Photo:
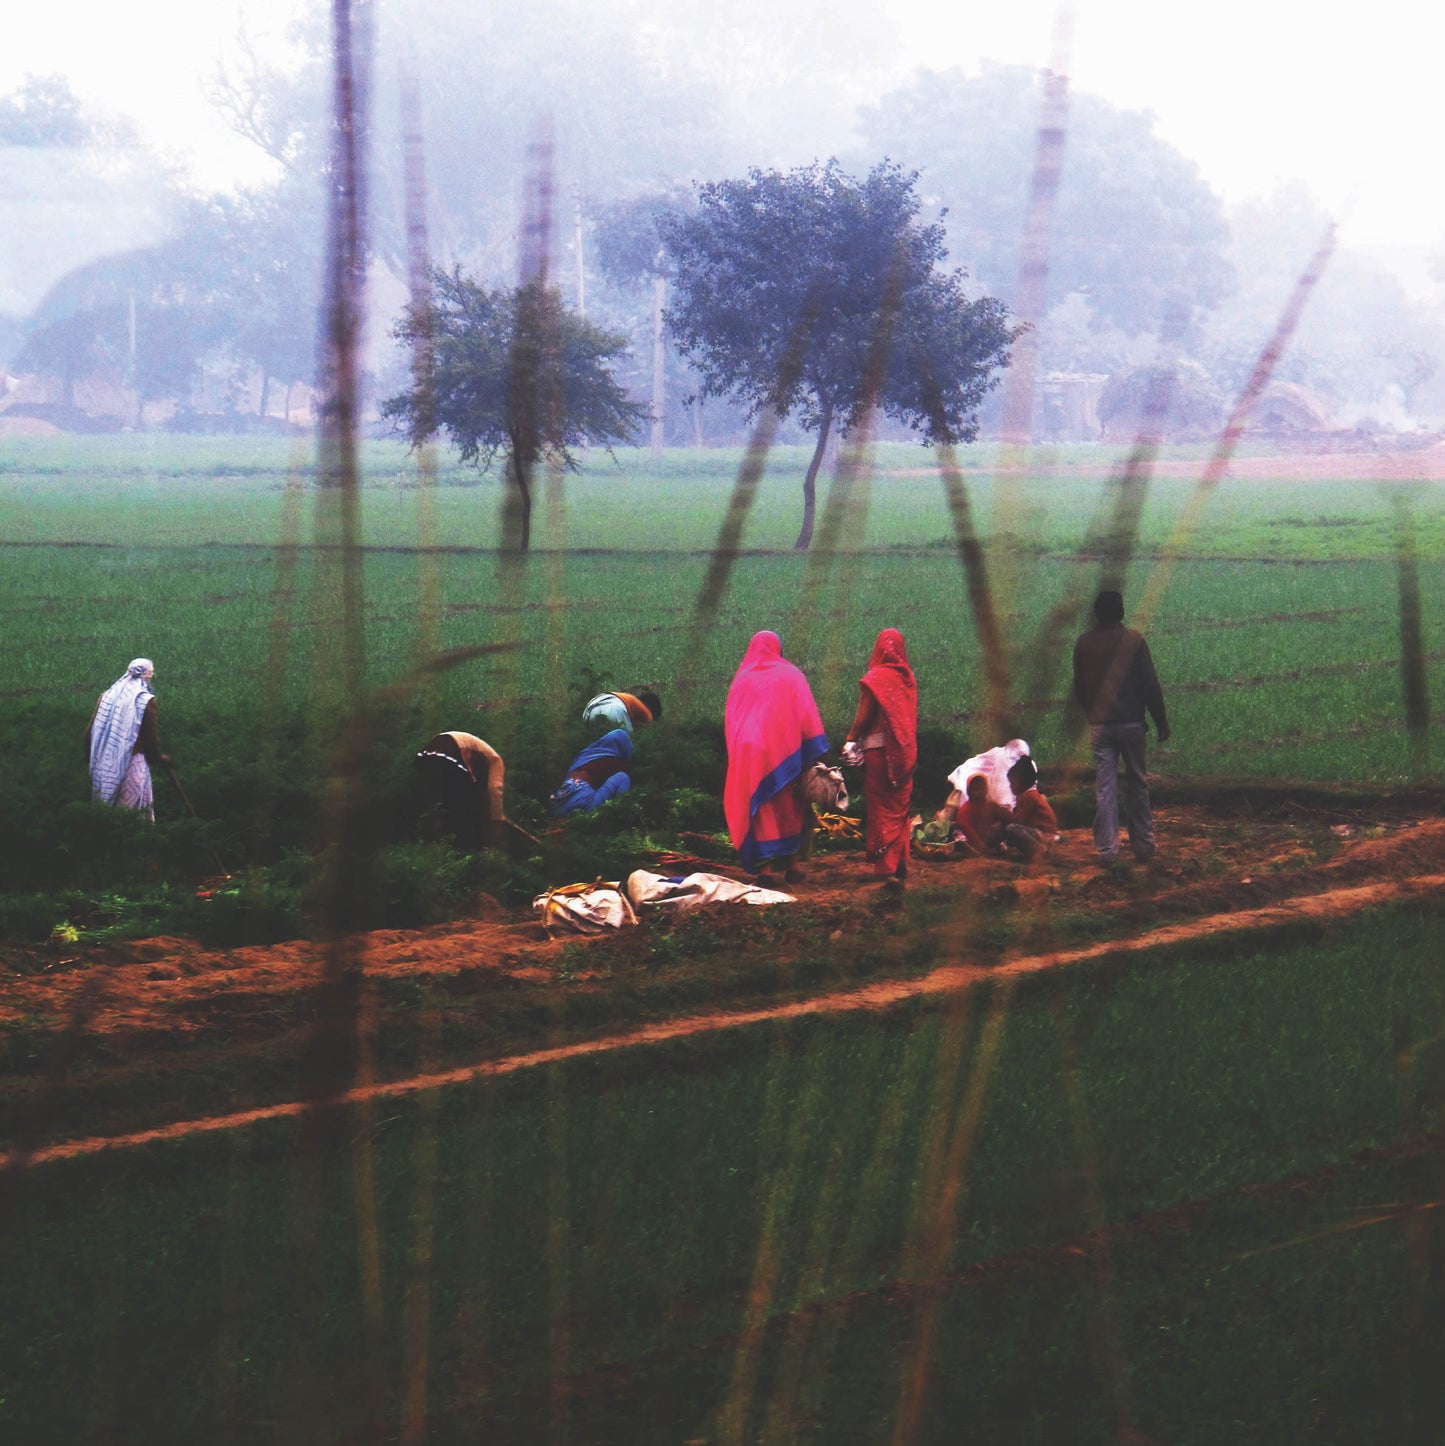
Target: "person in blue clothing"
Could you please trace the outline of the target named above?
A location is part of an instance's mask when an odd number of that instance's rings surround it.
[[[614,728],[586,747],[572,760],[567,777],[548,801],[554,818],[564,818],[574,813],[592,811],[606,802],[627,792],[632,784],[627,768],[633,751],[632,739],[624,728]]]

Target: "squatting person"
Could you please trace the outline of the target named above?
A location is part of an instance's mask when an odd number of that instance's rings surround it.
[[[632,738],[626,730],[616,727],[580,751],[572,761],[566,778],[548,801],[553,816],[559,819],[578,812],[590,812],[631,789],[631,778],[627,768],[633,753]]]

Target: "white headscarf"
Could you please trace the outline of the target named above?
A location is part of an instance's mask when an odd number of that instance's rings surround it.
[[[989,798],[1000,805],[1012,808],[1016,801],[1007,776],[1014,763],[1031,754],[1029,744],[1019,737],[966,760],[947,777],[951,787],[966,795],[968,778],[977,775],[983,775],[987,781]]]
[[[153,694],[150,682],[154,675],[154,665],[149,659],[137,658],[130,663],[125,674],[100,697],[92,725],[90,749],[90,766],[93,799],[110,805],[116,802],[130,766],[146,708]]]

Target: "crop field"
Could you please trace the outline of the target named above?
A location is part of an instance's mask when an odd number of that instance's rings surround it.
[[[278,444],[195,442],[141,437],[59,447],[10,442],[0,454],[4,708],[12,716],[83,722],[93,698],[136,652],[156,656],[167,741],[189,769],[210,770],[218,761],[187,737],[224,721],[299,707],[310,697],[317,591],[326,585],[311,551],[313,496],[287,496],[287,466],[306,467]],[[1398,782],[1412,774],[1404,746],[1399,623],[1400,524],[1408,517],[1418,562],[1429,695],[1439,698],[1445,641],[1439,628],[1445,501],[1429,482],[1227,481],[1167,565],[1157,561],[1192,489],[1190,458],[1173,458],[1144,510],[1125,593],[1140,597],[1161,565],[1168,578],[1150,618],[1151,645],[1180,723],[1157,762],[1161,772]],[[701,582],[727,506],[737,455],[595,458],[567,487],[562,555],[544,517],[541,548],[509,584],[501,582],[496,550],[498,485],[452,467],[424,494],[403,448],[373,443],[362,504],[368,672],[380,684],[415,663],[426,587],[434,587],[439,644],[456,648],[511,638],[523,644],[515,658],[474,663],[447,676],[431,706],[448,727],[478,707],[502,715],[501,730],[540,708],[551,686],[675,679]],[[902,622],[920,683],[923,723],[950,730],[968,751],[995,741],[980,733],[983,675],[942,489],[922,448],[882,448],[859,549],[811,562],[791,554],[801,456],[786,448],[772,456],[683,719],[716,723],[730,673],[753,631],[771,626],[811,675],[834,732],[851,712],[854,680],[878,627]],[[1080,621],[1097,583],[1098,555],[1077,558],[1108,495],[1108,456],[1060,456],[1025,483],[1015,545],[990,535],[997,509],[988,474],[968,475],[973,514],[991,560],[1010,650],[1014,704],[1046,761],[1071,744],[1066,643],[1039,644],[1049,610],[1072,598]],[[303,547],[292,574],[277,553],[288,534]],[[230,748],[232,767],[246,763],[244,736]],[[440,550],[417,552],[427,532]],[[268,684],[279,648],[285,664]]]
[[[918,1439],[1030,1440],[1111,1441],[1126,1422],[1145,1439],[1184,1442],[1427,1439],[1439,1423],[1435,1289],[1439,1155],[1413,1144],[1445,1124],[1438,911],[1364,919],[1323,944],[1145,959],[1139,969],[1069,971],[875,1019],[756,1027],[729,1043],[610,1055],[392,1102],[366,1121],[374,1212],[363,1216],[347,1137],[307,1141],[290,1122],[39,1169],[8,1200],[0,1290],[0,1394],[13,1439],[109,1440],[401,1439],[421,1427],[432,1440],[676,1440],[881,1441],[912,1411]]]
[[[101,887],[119,849],[176,883],[200,847],[218,852],[227,869],[271,867],[288,851],[305,851],[314,795],[342,722],[316,713],[336,567],[306,474],[311,459],[276,442],[132,438],[8,444],[0,451],[1,705],[14,763],[2,784],[8,827],[0,861],[10,931],[47,930],[66,909],[34,898]],[[638,778],[650,787],[715,789],[720,776],[719,726],[727,682],[752,632],[771,627],[813,679],[828,728],[839,736],[853,710],[855,681],[879,627],[902,623],[920,685],[921,723],[929,735],[918,798],[936,805],[954,762],[994,742],[984,712],[984,674],[943,489],[923,448],[881,447],[865,522],[850,515],[842,551],[792,554],[802,456],[796,448],[773,453],[690,689],[675,690],[699,593],[728,503],[738,454],[597,455],[567,484],[564,519],[539,499],[540,547],[522,567],[506,567],[497,552],[499,485],[445,465],[437,488],[419,489],[414,459],[398,444],[372,443],[362,501],[366,667],[375,685],[394,682],[420,659],[427,622],[439,647],[517,646],[446,673],[399,714],[378,711],[383,831],[392,842],[404,836],[404,762],[419,740],[441,727],[466,727],[492,739],[508,756],[513,816],[534,828],[578,737],[578,702],[600,688],[655,681],[673,701],[667,730],[643,748]],[[1148,630],[1176,723],[1173,741],[1151,760],[1165,777],[1224,776],[1400,785],[1428,770],[1429,758],[1407,744],[1400,662],[1400,551],[1405,523],[1417,562],[1427,696],[1442,696],[1445,519],[1440,489],[1421,481],[1251,480],[1225,483],[1187,536],[1172,538],[1203,459],[1170,455],[1143,508],[1125,593],[1136,599],[1164,575]],[[1079,759],[1079,720],[1068,704],[1068,645],[1098,584],[1097,528],[1110,503],[1109,455],[1076,448],[1042,458],[1011,509],[1012,540],[992,534],[1000,514],[986,454],[968,455],[965,479],[1008,643],[1014,721],[1046,766]],[[78,740],[95,697],[135,654],[155,657],[164,739],[202,824],[163,797],[160,827],[139,843],[112,838],[87,810]],[[509,890],[519,898],[546,881],[522,871]],[[1046,619],[1062,605],[1067,624],[1047,636]]]
[[[444,460],[434,489],[399,445],[367,443],[360,515],[366,718],[337,716],[339,554],[309,456],[276,442],[135,437],[0,443],[0,713],[7,752],[0,811],[0,1436],[18,1441],[593,1442],[1425,1442],[1441,1435],[1441,1132],[1445,1130],[1442,790],[1430,743],[1445,685],[1445,498],[1424,459],[1246,456],[1195,516],[1202,448],[1166,451],[1129,540],[1109,539],[1117,458],[1100,447],[1038,450],[1018,485],[998,481],[981,447],[958,459],[1007,647],[1008,723],[1031,740],[1069,837],[1040,869],[971,859],[918,867],[892,912],[862,898],[859,854],[825,847],[797,909],[714,913],[589,941],[545,940],[525,911],[534,892],[698,850],[724,862],[722,700],[751,633],[772,627],[809,675],[836,746],[877,630],[900,626],[920,685],[919,808],[935,807],[958,760],[999,740],[947,495],[927,450],[880,446],[871,478],[823,521],[812,555],[794,555],[802,450],[773,450],[705,634],[693,631],[742,458],[737,452],[590,455],[559,497],[539,496],[530,557],[498,552],[500,486]],[[1149,754],[1167,815],[1163,871],[1102,875],[1087,854],[1088,794],[1068,654],[1105,569],[1118,568],[1163,680],[1174,736]],[[136,654],[154,658],[162,738],[196,814],[160,779],[155,826],[89,804],[81,738],[96,697]],[[535,847],[472,854],[418,839],[409,758],[440,727],[480,732],[507,756],[507,807]],[[336,753],[347,737],[365,743],[366,977],[333,978],[313,911]],[[549,829],[544,801],[581,738],[580,703],[601,688],[652,683],[667,711],[638,741],[635,790],[600,814]],[[436,649],[489,649],[433,676],[416,670]],[[1405,701],[1412,655],[1424,696]]]

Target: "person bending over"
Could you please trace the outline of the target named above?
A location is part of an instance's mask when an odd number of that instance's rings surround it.
[[[572,760],[567,777],[549,801],[553,816],[560,819],[578,812],[590,812],[631,789],[631,779],[626,767],[632,756],[633,748],[631,736],[623,728],[614,728],[586,747]]]
[[[485,741],[467,732],[453,731],[436,734],[416,756],[415,766],[427,810],[440,818],[446,831],[453,835],[462,847],[497,847],[504,818],[504,764],[500,754]]]
[[[639,690],[637,694],[622,692],[610,692],[595,696],[584,707],[582,720],[590,728],[599,728],[606,732],[621,727],[630,737],[636,726],[648,725],[662,717],[662,702],[655,691]]]

